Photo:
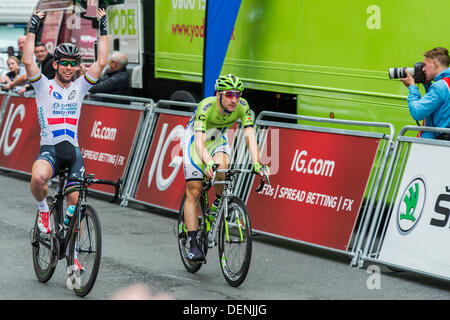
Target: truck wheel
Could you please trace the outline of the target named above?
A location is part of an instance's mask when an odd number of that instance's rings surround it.
[[[183,90],[179,90],[172,93],[170,100],[175,101],[186,102],[195,103],[199,102],[199,100],[196,95],[188,91]],[[187,110],[190,111],[194,111],[196,107],[191,107]],[[168,106],[168,109],[174,109],[178,107],[172,106]],[[186,107],[182,109],[186,110]]]

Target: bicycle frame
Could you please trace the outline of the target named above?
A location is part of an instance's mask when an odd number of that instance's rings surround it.
[[[114,181],[98,179],[94,179],[94,174],[89,174],[85,177],[69,177],[67,170],[61,170],[57,175],[59,178],[53,202],[56,206],[57,210],[55,211],[57,224],[50,237],[50,250],[53,251],[55,245],[53,241],[56,239],[59,243],[59,252],[58,259],[63,259],[64,257],[74,231],[75,223],[79,226],[81,222],[81,215],[87,204],[87,198],[88,186],[91,184],[105,184],[115,186],[115,194],[113,200],[110,202],[115,202],[119,196],[122,179]],[[77,200],[76,209],[67,229],[64,228],[64,200],[66,196],[64,192],[64,188],[67,182],[71,182],[72,181],[80,183],[80,187],[78,189],[79,195]],[[41,241],[45,246],[45,241],[38,238],[33,241]],[[79,239],[80,233],[77,234],[77,239]],[[57,237],[52,237],[54,233]]]
[[[219,256],[219,262],[223,275],[230,286],[237,287],[245,280],[250,266],[252,247],[252,232],[249,213],[242,199],[233,194],[234,183],[238,173],[248,173],[257,174],[253,170],[245,169],[217,169],[217,164],[212,167],[214,174],[210,182],[205,176],[204,179],[199,204],[199,225],[197,231],[197,243],[204,254],[204,259],[192,260],[189,254],[191,250],[192,241],[189,237],[185,221],[185,209],[186,194],[180,206],[180,213],[175,231],[178,242],[178,246],[183,264],[187,271],[194,273],[200,269],[201,265],[206,263],[206,256],[209,249],[218,244]],[[208,199],[208,191],[212,185],[224,185],[222,196],[216,212],[211,212]],[[255,191],[260,192],[268,179],[267,175],[261,176],[261,183]],[[221,174],[221,180],[216,178],[217,173]]]
[[[220,204],[216,213],[216,216],[208,233],[208,247],[212,248],[216,242],[217,243],[218,230],[223,214],[224,218],[224,222],[226,237],[229,242],[228,225],[228,203],[229,199],[233,196],[233,184],[235,177],[233,176],[237,173],[253,173],[253,171],[248,169],[217,169],[213,177],[209,183],[208,182],[206,187],[203,191],[205,196],[204,197],[207,206],[208,203],[208,197],[207,192],[212,185],[225,185],[224,190],[222,195]],[[225,173],[226,175],[224,180],[216,180],[216,173]],[[240,222],[238,217],[238,227],[240,234],[240,238],[243,242],[243,236]],[[260,186],[256,189],[259,190],[263,188],[264,182],[262,181]]]
[[[56,237],[60,242],[60,246],[59,259],[64,258],[65,254],[74,230],[75,222],[78,222],[78,227],[81,222],[81,213],[85,208],[86,202],[87,186],[83,184],[84,178],[79,178],[69,177],[67,171],[64,171],[59,177],[58,185],[56,191],[54,203],[56,204],[57,210],[56,212],[57,216],[57,220],[58,224],[56,232]],[[68,181],[76,181],[81,183],[79,190],[79,194],[77,202],[75,211],[68,227],[66,231],[64,228],[64,199],[66,195],[64,192],[64,187]],[[78,239],[80,235],[77,233],[77,241]]]

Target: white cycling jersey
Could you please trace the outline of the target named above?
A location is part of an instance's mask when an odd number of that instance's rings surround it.
[[[29,79],[35,91],[37,108],[38,119],[41,130],[40,134],[41,138],[40,145],[54,145],[63,141],[68,141],[78,147],[78,123],[81,112],[81,108],[85,95],[92,86],[96,83],[97,79],[92,79],[87,73],[74,81],[66,88],[61,87],[54,79],[50,80],[40,72],[39,74]]]

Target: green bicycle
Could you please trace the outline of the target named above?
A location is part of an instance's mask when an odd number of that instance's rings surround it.
[[[219,262],[223,275],[230,286],[237,287],[244,281],[247,275],[250,265],[252,250],[252,231],[250,217],[244,202],[238,197],[233,195],[233,184],[237,175],[241,173],[250,173],[257,174],[253,171],[248,169],[220,169],[215,171],[215,173],[220,172],[225,173],[225,179],[220,181],[215,180],[215,174],[211,181],[207,181],[206,176],[203,182],[203,188],[198,207],[198,211],[199,226],[197,237],[199,247],[203,249],[205,257],[205,261],[201,262],[193,262],[188,257],[190,246],[190,241],[188,241],[187,229],[184,220],[184,203],[187,195],[184,195],[180,208],[176,230],[180,255],[184,266],[189,272],[193,273],[197,272],[206,261],[206,256],[209,249],[218,244],[219,256]],[[216,213],[212,214],[209,207],[208,196],[208,191],[211,185],[224,184],[224,190],[220,204]],[[261,182],[259,186],[255,191],[260,193],[265,183],[261,177]]]

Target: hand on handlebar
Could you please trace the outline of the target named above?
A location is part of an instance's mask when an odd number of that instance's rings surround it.
[[[218,167],[218,165],[212,160],[210,160],[206,165],[205,171],[208,178],[210,181],[213,178],[215,170],[216,171]]]
[[[260,175],[265,183],[270,184],[269,180],[270,170],[269,166],[265,165],[263,166],[258,162],[253,164],[253,168],[254,172]]]
[[[270,185],[269,177],[270,173],[270,170],[268,166],[266,165],[262,165],[258,162],[253,164],[253,172],[256,174],[260,175],[261,179],[261,183],[260,184],[255,190],[255,192],[260,192],[263,190],[264,184],[266,184]]]

